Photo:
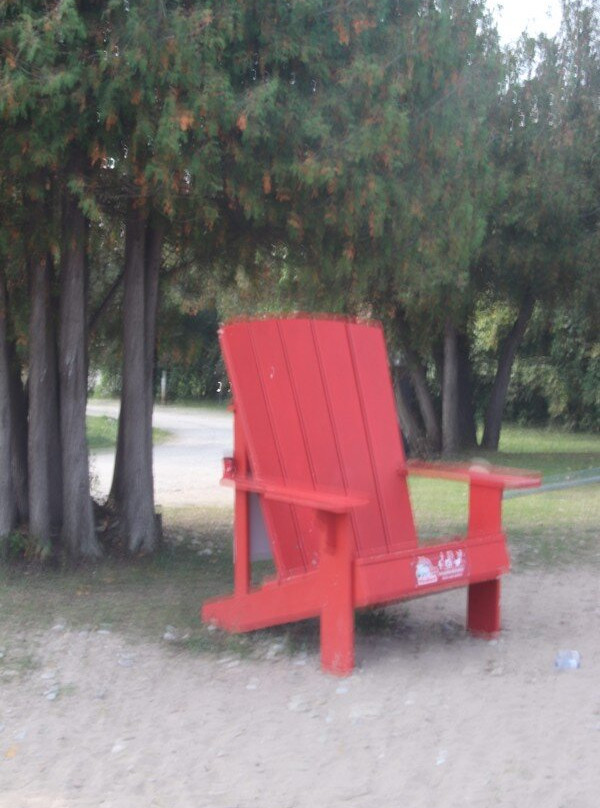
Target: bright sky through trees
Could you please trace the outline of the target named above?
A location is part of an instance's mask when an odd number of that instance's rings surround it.
[[[489,0],[489,7],[493,10],[498,23],[498,28],[502,41],[507,44],[516,41],[522,32],[527,29],[529,34],[533,36],[543,32],[550,36],[554,35],[559,29],[561,18],[561,5],[560,0]]]

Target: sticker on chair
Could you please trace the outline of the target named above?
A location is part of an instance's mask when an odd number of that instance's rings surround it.
[[[462,577],[466,574],[467,566],[467,560],[466,553],[461,549],[457,550],[448,550],[437,552],[433,557],[419,556],[416,563],[415,570],[416,582],[417,586],[431,585],[440,582]]]

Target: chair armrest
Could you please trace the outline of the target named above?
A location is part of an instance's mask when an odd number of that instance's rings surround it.
[[[491,466],[484,463],[458,464],[436,463],[415,460],[407,461],[407,472],[412,475],[461,481],[480,486],[503,489],[508,488],[525,488],[538,487],[541,483],[541,476],[540,472],[510,468]]]
[[[307,507],[327,513],[338,514],[346,513],[353,508],[368,504],[368,496],[353,493],[349,494],[341,491],[317,491],[297,486],[293,486],[257,478],[252,478],[235,475],[223,477],[221,484],[234,484],[237,489],[260,494],[269,500],[282,502],[287,504]]]

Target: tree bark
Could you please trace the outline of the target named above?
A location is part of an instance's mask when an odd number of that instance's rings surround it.
[[[459,445],[461,450],[474,449],[477,445],[477,431],[475,414],[472,373],[468,339],[467,335],[461,332],[457,336],[458,366],[458,417]]]
[[[49,429],[48,434],[50,463],[49,468],[50,514],[53,533],[59,539],[62,520],[63,488],[62,483],[62,451],[60,425],[60,387],[58,357],[58,318],[59,300],[52,294],[54,271],[54,265],[51,255],[48,256],[49,280],[48,348],[49,368],[47,383],[48,396],[46,404],[48,411],[48,421]]]
[[[12,472],[12,424],[10,400],[10,378],[7,321],[7,298],[4,274],[0,271],[0,541],[6,537],[15,527],[17,514],[15,491]]]
[[[42,556],[48,555],[51,551],[52,537],[57,525],[56,489],[61,477],[60,466],[60,456],[52,455],[58,435],[52,435],[53,430],[58,431],[54,422],[57,410],[56,391],[54,338],[50,308],[50,259],[45,256],[32,259],[30,266],[30,286],[31,308],[29,328],[30,339],[29,388],[28,474],[29,518],[30,532],[37,542]]]
[[[96,537],[90,491],[90,480],[86,428],[87,378],[86,345],[86,269],[85,258],[86,236],[86,221],[76,199],[69,194],[64,207],[63,260],[61,278],[59,361],[60,381],[60,409],[62,444],[63,506],[62,540],[73,557],[100,557],[101,549]]]
[[[448,319],[445,324],[444,335],[444,357],[442,388],[442,451],[445,456],[457,452],[460,447],[459,430],[459,399],[459,371],[457,330]]]
[[[409,367],[412,381],[420,411],[425,427],[428,451],[435,453],[439,452],[441,447],[441,433],[438,415],[436,411],[435,404],[427,383],[426,374],[425,370],[421,363],[417,360],[415,355],[413,360],[408,354]]]
[[[522,341],[533,312],[535,301],[533,294],[529,292],[525,296],[521,304],[518,315],[511,329],[503,341],[500,352],[497,369],[484,420],[484,430],[481,447],[494,451],[498,449],[501,430],[503,410],[510,380],[511,371],[517,351]]]
[[[113,300],[123,281],[124,272],[120,272],[117,278],[114,280],[104,298],[96,310],[90,318],[88,326],[89,333],[94,333],[105,312],[109,307]]]
[[[162,258],[162,250],[164,231],[163,224],[155,221],[149,225],[146,232],[145,249],[145,293],[146,297],[145,308],[145,373],[146,387],[145,391],[146,407],[147,463],[153,480],[153,461],[152,420],[154,400],[154,372],[155,364],[157,331],[156,327],[158,310],[160,273]]]
[[[17,354],[14,337],[8,343],[9,379],[10,388],[12,473],[17,511],[17,523],[27,523],[29,518],[28,487],[28,396],[22,381],[22,370]]]
[[[401,428],[409,448],[410,454],[421,456],[427,453],[427,439],[414,408],[410,393],[406,388],[408,382],[405,376],[406,371],[398,367],[393,367],[393,380],[395,397]]]
[[[147,331],[151,315],[148,309],[148,281],[146,275],[146,254],[147,220],[142,210],[132,202],[127,210],[123,310],[123,368],[121,406],[116,460],[111,496],[123,520],[130,552],[151,552],[156,548],[157,536],[153,494],[151,412],[148,406],[148,358]]]
[[[395,319],[396,327],[409,370],[413,387],[425,429],[426,439],[426,446],[423,451],[427,453],[440,451],[441,446],[441,434],[438,416],[427,382],[425,370],[416,353],[409,344],[408,327],[404,315],[400,309],[396,309]]]

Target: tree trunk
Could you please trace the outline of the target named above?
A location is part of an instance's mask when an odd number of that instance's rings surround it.
[[[463,333],[459,333],[457,337],[458,363],[458,425],[460,450],[474,449],[477,445],[477,433],[474,402],[473,385],[468,337]]]
[[[439,421],[433,398],[429,389],[427,382],[425,369],[415,356],[413,361],[409,356],[408,358],[411,377],[422,418],[424,423],[427,440],[428,451],[435,453],[439,452],[441,447],[441,433]]]
[[[12,472],[12,431],[10,399],[10,379],[7,322],[7,299],[4,275],[0,271],[0,542],[15,528],[17,512],[15,493]]]
[[[60,456],[52,455],[55,437],[50,434],[54,428],[54,414],[57,410],[55,370],[52,345],[54,338],[51,321],[50,302],[50,260],[45,256],[33,259],[30,266],[30,287],[31,307],[29,327],[30,340],[29,385],[28,479],[30,533],[37,540],[42,556],[50,554],[53,531],[56,527],[57,509],[54,502],[56,484],[50,481],[60,477]]]
[[[12,473],[17,510],[17,523],[27,523],[29,518],[28,485],[28,396],[22,381],[22,369],[18,358],[14,338],[8,342],[9,376],[11,416],[11,439]]]
[[[510,379],[511,371],[517,351],[523,339],[528,324],[532,315],[535,302],[533,294],[527,293],[522,302],[517,318],[502,344],[496,373],[484,419],[484,430],[481,447],[492,450],[498,450],[502,421],[502,416]]]
[[[145,246],[145,294],[146,298],[145,313],[145,378],[147,457],[147,461],[153,481],[153,459],[152,420],[154,400],[154,373],[156,349],[156,328],[158,309],[160,272],[162,257],[162,249],[164,230],[161,223],[155,222],[147,227]]]
[[[458,342],[456,329],[448,319],[445,324],[444,335],[444,357],[442,391],[442,450],[444,455],[449,455],[457,452],[460,447],[458,410],[459,404],[459,375]]]
[[[62,444],[63,512],[62,538],[72,557],[100,557],[101,549],[96,537],[90,492],[89,462],[86,434],[86,410],[87,396],[85,260],[86,220],[77,202],[69,193],[64,209],[63,265],[61,274],[60,325],[60,409]]]
[[[438,417],[433,399],[427,383],[426,373],[416,353],[409,344],[408,327],[404,315],[400,309],[396,309],[395,322],[398,335],[410,374],[413,387],[425,429],[426,437],[426,445],[423,450],[426,453],[439,451],[441,447],[441,434]]]
[[[130,552],[151,552],[156,548],[157,534],[155,518],[151,454],[151,428],[148,436],[147,367],[147,312],[146,245],[147,221],[142,211],[130,203],[127,215],[126,234],[123,315],[124,326],[122,391],[117,452],[111,496],[123,520]]]
[[[414,409],[412,397],[407,389],[408,383],[405,370],[398,367],[393,367],[393,380],[395,397],[400,423],[410,454],[421,456],[427,453],[427,444],[426,437]]]
[[[62,480],[62,456],[60,416],[60,383],[59,379],[57,317],[59,302],[52,294],[54,271],[53,259],[48,255],[49,282],[48,347],[49,371],[47,381],[47,389],[48,395],[46,405],[48,412],[48,434],[50,463],[49,468],[50,515],[53,534],[59,538],[62,522],[62,505],[63,501]]]

